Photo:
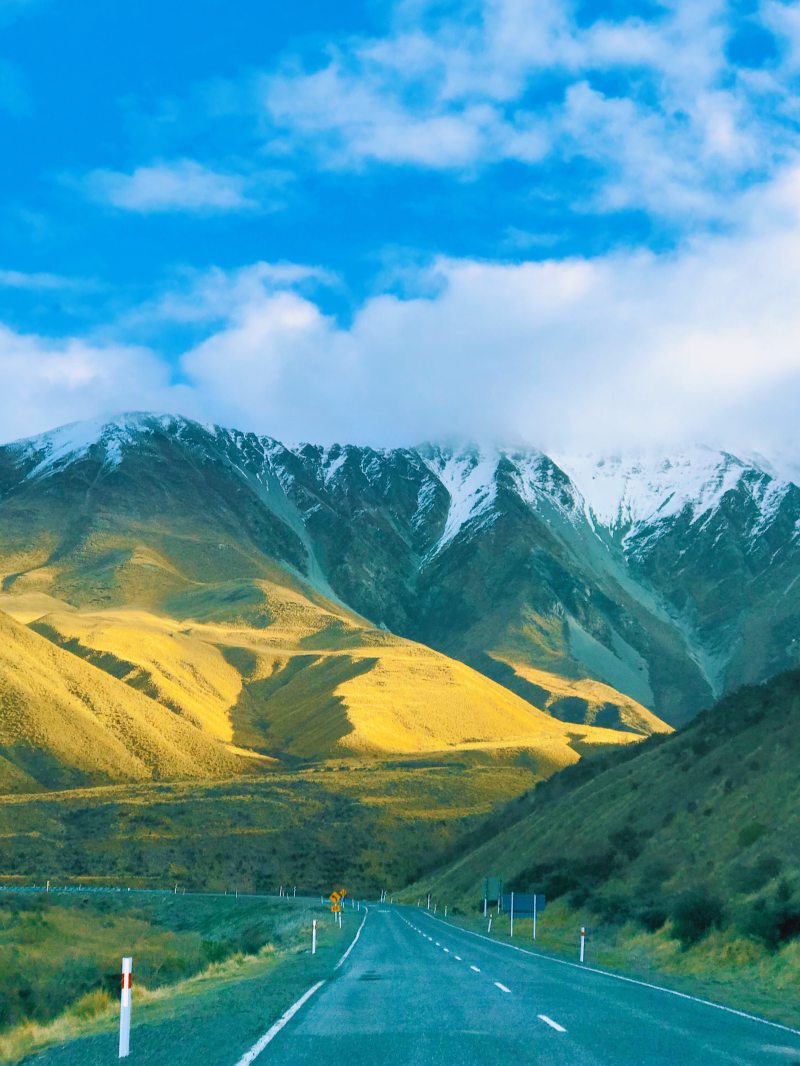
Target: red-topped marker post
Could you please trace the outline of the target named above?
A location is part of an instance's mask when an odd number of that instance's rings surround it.
[[[131,1004],[132,984],[132,957],[123,957],[122,963],[120,1022],[119,1047],[119,1059],[129,1055],[130,1043]]]

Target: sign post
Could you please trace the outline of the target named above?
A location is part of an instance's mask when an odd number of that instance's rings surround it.
[[[132,982],[132,957],[123,957],[122,963],[119,1047],[119,1058],[128,1057],[130,1049],[131,996]]]
[[[488,876],[484,878],[483,895],[483,911],[485,919],[488,915],[488,908],[490,904],[497,903],[499,912],[501,906],[500,902],[502,894],[502,879],[498,876]]]

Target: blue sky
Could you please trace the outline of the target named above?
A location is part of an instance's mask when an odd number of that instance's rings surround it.
[[[628,447],[702,439],[741,449],[792,446],[800,369],[798,316],[800,7],[782,2],[565,3],[560,0],[502,0],[271,4],[206,0],[186,5],[0,0],[0,129],[5,147],[0,204],[0,415],[3,439],[131,407],[167,409],[287,437],[395,444],[451,434],[530,440],[546,447]]]

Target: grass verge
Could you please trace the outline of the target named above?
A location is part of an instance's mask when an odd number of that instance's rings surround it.
[[[240,1048],[240,1055],[307,985],[328,975],[363,915],[346,911],[343,931],[336,929],[329,911],[317,900],[266,901],[229,898],[213,899],[169,895],[133,898],[120,896],[30,897],[22,902],[32,904],[4,914],[3,941],[0,945],[0,980],[6,981],[1,1000],[15,983],[39,992],[24,1016],[18,997],[14,1018],[0,1030],[0,1063],[9,1064],[31,1061],[82,1066],[110,1061],[116,1057],[120,957],[126,953],[134,956],[134,1017],[131,1062],[180,1062],[215,1061],[206,1049],[220,1047],[220,1062],[237,1061],[227,1050]],[[310,955],[311,921],[318,919],[318,953]],[[224,1054],[217,1038],[225,1034]]]

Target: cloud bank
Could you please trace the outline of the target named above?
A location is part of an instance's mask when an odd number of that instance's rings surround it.
[[[393,445],[452,435],[533,442],[544,448],[616,449],[692,441],[717,444],[741,451],[797,444],[797,411],[800,406],[800,166],[741,202],[742,222],[736,234],[701,236],[668,255],[634,250],[592,258],[506,263],[441,258],[418,273],[418,297],[381,293],[364,301],[346,325],[325,313],[317,288],[331,283],[324,271],[288,264],[258,264],[236,271],[217,270],[189,277],[141,309],[142,315],[165,324],[191,321],[202,337],[180,357],[178,375],[153,349],[84,339],[60,341],[0,332],[0,418],[6,439],[76,418],[134,408],[172,410],[293,440],[348,441]]]

